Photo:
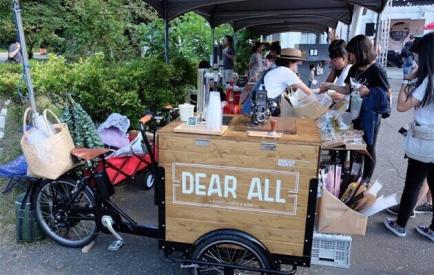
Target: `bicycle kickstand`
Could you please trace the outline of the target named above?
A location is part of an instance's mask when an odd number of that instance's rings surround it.
[[[124,241],[122,237],[114,230],[113,226],[114,222],[111,216],[105,215],[101,218],[102,225],[107,228],[110,232],[116,239],[116,240],[111,243],[108,248],[111,251],[117,251],[124,245]]]

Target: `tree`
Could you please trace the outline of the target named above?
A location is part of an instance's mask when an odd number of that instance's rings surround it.
[[[63,38],[59,34],[59,30],[65,29],[65,23],[64,19],[65,15],[65,10],[61,0],[42,0],[34,1],[27,0],[23,1],[19,1],[22,7],[22,13],[24,29],[26,35],[26,39],[29,55],[31,57],[34,49],[39,47],[41,43],[54,47],[58,47],[64,43]],[[2,35],[0,38],[0,44],[6,45],[11,42],[17,37],[16,30],[12,8],[12,0],[0,0],[0,32]]]
[[[190,12],[180,17],[175,19],[170,22],[170,52],[171,56],[183,55],[196,63],[203,59],[208,60],[212,51],[211,46],[211,28],[205,19],[193,12]],[[146,50],[146,55],[151,56],[158,55],[162,57],[164,52],[164,23],[162,19],[157,19],[147,24],[143,24],[140,29],[141,35],[143,38],[142,45]],[[230,25],[225,24],[216,28],[215,33],[215,37],[216,41],[221,41],[226,34],[232,34],[233,31]]]
[[[156,18],[155,12],[141,0],[37,0],[22,0],[21,3],[24,29],[30,55],[34,49],[42,44],[57,53],[64,54],[71,59],[77,59],[82,56],[88,56],[98,52],[104,52],[106,57],[110,59],[121,59],[133,56],[137,56],[140,52],[140,38],[137,34],[137,29],[141,24],[146,23]],[[0,44],[6,45],[16,38],[15,24],[13,19],[12,0],[0,0]]]
[[[96,0],[70,0],[66,2],[66,8],[68,12],[68,26],[65,31],[65,38],[67,42],[65,52],[66,56],[75,59],[82,56],[88,56],[102,51],[108,59],[115,60],[129,58],[133,56],[137,56],[140,51],[137,33],[137,28],[140,24],[148,22],[156,17],[155,13],[146,5],[142,1]]]

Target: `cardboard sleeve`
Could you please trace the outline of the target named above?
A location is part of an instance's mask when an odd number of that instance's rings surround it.
[[[352,235],[358,235],[365,236],[367,227],[367,217],[351,209],[325,189],[323,189],[322,196],[319,201],[318,214],[318,231],[322,233],[328,233]]]

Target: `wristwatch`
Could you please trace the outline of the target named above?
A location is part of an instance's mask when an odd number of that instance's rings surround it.
[[[410,84],[411,82],[411,80],[404,78],[402,82],[402,86],[406,86]]]

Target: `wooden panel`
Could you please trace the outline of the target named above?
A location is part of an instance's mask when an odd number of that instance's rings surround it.
[[[317,145],[321,145],[321,141],[322,143],[320,132],[315,123],[315,121],[307,119],[302,119],[296,118],[296,125],[297,133],[293,135],[285,134],[278,142],[285,143],[294,144]],[[230,125],[229,129],[220,137],[216,137],[216,139],[225,140],[229,139],[234,140],[246,141],[259,140],[259,141],[264,139],[260,138],[256,138],[248,137],[245,131],[238,131]],[[192,138],[199,138],[207,135],[194,135],[190,134],[174,133],[173,129],[183,122],[178,120],[171,123],[163,128],[159,130],[159,134],[162,135],[168,134],[172,136],[182,136]]]
[[[187,126],[186,123],[183,123],[174,128],[174,132],[183,133],[197,134],[208,135],[215,135],[220,136],[224,134],[228,128],[228,126],[222,126],[221,130],[219,131],[215,131],[209,130],[207,129],[205,124],[199,124],[195,126]]]
[[[304,227],[302,231],[282,230],[275,229],[271,226],[263,227],[254,226],[244,227],[240,226],[235,220],[231,223],[227,223],[213,222],[208,219],[206,221],[183,219],[170,217],[167,222],[167,228],[171,228],[173,230],[167,230],[166,237],[167,241],[172,241],[188,243],[193,243],[205,232],[210,232],[219,229],[225,228],[238,229],[250,234],[262,242],[271,252],[286,255],[290,255],[299,256],[303,255],[304,235]]]
[[[228,134],[228,130],[223,137],[213,136],[187,135],[170,132],[166,130],[159,134],[159,160],[166,172],[166,240],[175,242],[192,243],[210,231],[228,228],[237,229],[251,234],[264,244],[272,252],[286,255],[303,256],[303,252],[310,180],[317,177],[319,146],[315,141],[309,146],[309,141],[294,143],[286,141],[265,141],[255,138],[239,138],[239,136]],[[269,144],[264,147],[264,142]]]
[[[221,140],[205,138],[181,137],[160,135],[159,140],[160,162],[164,165],[166,160],[170,163],[174,161],[192,163],[212,163],[216,164],[220,163],[225,166],[235,166],[255,168],[280,169],[288,170],[292,168],[297,169],[306,169],[306,174],[314,174],[316,177],[319,151],[319,147],[315,146],[282,144],[277,142],[267,142],[253,141],[249,142],[232,140]],[[279,160],[294,160],[294,167],[287,167],[281,168],[277,165]],[[263,146],[275,145],[275,151],[266,151]]]

